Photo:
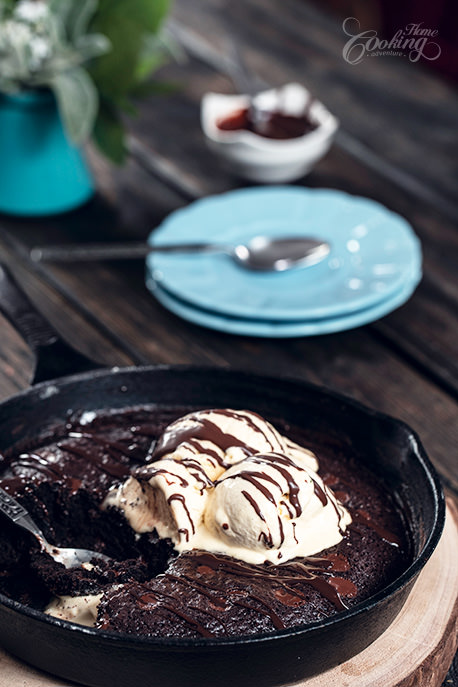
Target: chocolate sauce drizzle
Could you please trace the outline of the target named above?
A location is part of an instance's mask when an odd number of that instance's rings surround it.
[[[127,434],[124,442],[100,435],[101,429],[97,426],[81,425],[76,421],[69,421],[65,427],[65,432],[60,431],[54,444],[35,449],[29,452],[22,452],[12,458],[7,475],[2,481],[3,486],[9,493],[18,494],[32,485],[46,482],[63,485],[75,494],[82,487],[97,491],[99,487],[106,494],[107,482],[121,481],[129,476],[133,463],[144,458],[145,450],[138,441],[134,442],[130,430]],[[136,427],[139,440],[149,435],[142,432],[143,428]],[[113,417],[113,425],[107,422],[106,430],[116,426],[116,421]]]
[[[334,604],[337,610],[344,610],[349,607],[342,601],[341,596],[350,597],[356,596],[357,590],[355,585],[349,580],[333,574],[335,572],[343,572],[349,569],[348,561],[341,555],[337,556],[332,554],[313,557],[308,557],[298,561],[277,565],[266,563],[261,566],[255,565],[205,552],[191,552],[187,555],[198,557],[198,566],[204,566],[213,570],[222,571],[237,578],[262,579],[273,583],[305,598],[301,591],[297,589],[292,590],[286,583],[306,583],[317,589],[327,600]],[[317,572],[328,577],[329,581],[317,576]]]
[[[308,471],[298,465],[286,455],[276,452],[269,454],[257,454],[249,458],[249,464],[261,465],[268,465],[278,473],[286,483],[288,491],[288,500],[280,500],[278,505],[283,504],[286,508],[291,519],[300,517],[303,511],[299,496],[301,487],[294,478],[291,469],[304,474],[304,481],[312,480],[314,493],[324,508],[330,502],[336,513],[339,532],[343,536],[344,532],[341,525],[342,515],[336,502],[326,494],[326,488],[321,486],[312,471]],[[262,470],[256,469],[251,470],[245,469],[235,474],[222,477],[216,484],[220,484],[226,480],[239,478],[249,482],[272,504],[277,508],[277,500],[269,489],[261,482],[266,481],[276,487],[282,496],[284,489],[284,485]],[[257,515],[263,522],[267,522],[259,503],[248,491],[242,491],[243,496],[247,499]],[[268,548],[272,548],[273,544],[272,532],[266,532],[262,531],[257,540],[263,540]],[[284,531],[280,516],[278,516],[280,544],[284,541]]]
[[[375,522],[368,512],[363,509],[359,509],[352,512],[353,523],[366,525],[375,532],[384,541],[390,545],[398,548],[402,546],[402,541],[398,536],[386,528],[381,526],[376,522]]]
[[[149,480],[155,476],[160,474],[171,477],[179,482],[181,487],[185,488],[190,484],[185,478],[166,468],[161,468],[153,464],[141,468],[134,472],[134,475],[140,479],[144,479]]]
[[[257,453],[256,448],[248,444],[239,437],[230,434],[224,431],[213,421],[208,417],[202,416],[201,412],[187,414],[186,419],[189,423],[189,427],[184,427],[181,420],[169,425],[158,441],[153,451],[153,459],[157,460],[167,454],[174,452],[180,444],[187,442],[196,446],[196,442],[203,441],[210,441],[224,451],[231,447],[240,447],[248,454]],[[250,417],[250,414],[259,418],[264,422],[260,416],[255,413],[240,415],[243,411],[233,411],[226,409],[222,409],[206,411],[212,414],[241,420],[257,434],[263,437],[273,451],[276,447],[276,443],[273,437],[269,437]],[[217,453],[212,454],[220,465],[224,465],[224,461]],[[198,443],[199,452],[205,453],[207,451]]]
[[[287,626],[273,606],[278,602],[284,606],[298,606],[307,603],[307,585],[313,587],[339,611],[349,608],[342,597],[353,598],[357,592],[354,583],[335,573],[348,570],[348,561],[342,556],[333,555],[312,557],[296,562],[276,566],[269,564],[258,566],[201,551],[195,551],[184,555],[193,565],[194,574],[167,572],[157,580],[153,590],[147,583],[129,586],[128,593],[134,595],[138,608],[154,612],[165,611],[182,619],[199,634],[204,637],[219,636],[221,632],[212,632],[208,626],[188,611],[195,611],[198,616],[209,616],[218,622],[226,634],[226,620],[230,619],[229,611],[232,606],[239,606],[269,619],[275,629],[283,629]],[[190,603],[184,610],[180,594],[169,593],[173,583],[181,585],[187,598],[198,601],[199,595],[207,599],[208,603]],[[259,595],[259,585],[251,588],[252,581],[264,581],[263,589],[268,593]],[[235,584],[227,584],[228,578],[233,579]],[[122,599],[123,591],[119,590],[119,598]],[[226,583],[222,584],[222,575]]]
[[[193,536],[196,530],[195,531],[195,526],[192,518],[186,504],[186,500],[184,495],[179,493],[175,493],[168,497],[167,502],[170,505],[173,501],[177,501],[181,503],[189,521],[192,531]],[[189,541],[189,529],[180,528],[179,531],[180,533],[184,534],[187,542]]]

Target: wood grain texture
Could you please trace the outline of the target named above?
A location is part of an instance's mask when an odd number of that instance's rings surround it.
[[[252,70],[267,83],[277,86],[294,79],[304,82],[338,115],[344,130],[353,141],[359,142],[359,149],[377,155],[390,169],[405,172],[418,195],[436,196],[436,202],[449,203],[454,216],[458,210],[454,184],[456,169],[453,161],[458,153],[458,144],[455,134],[455,123],[458,116],[458,95],[452,87],[407,58],[367,58],[357,65],[350,65],[343,58],[342,51],[348,38],[343,32],[341,23],[308,3],[294,0],[256,0],[230,2],[218,0],[178,0],[174,5],[174,16],[191,36],[190,48],[200,52],[201,60],[213,59],[213,65],[222,71],[224,67],[225,36],[232,31]],[[340,143],[350,149],[347,140]]]
[[[457,631],[458,627],[458,512],[451,502],[448,506],[445,529],[439,545],[418,579],[401,612],[386,631],[370,646],[352,659],[331,670],[302,682],[294,683],[296,687],[440,687],[458,643]],[[0,650],[0,687],[66,687],[70,684],[29,667]]]
[[[29,382],[32,371],[32,355],[18,335],[12,328],[7,321],[0,316],[0,337],[1,341],[0,350],[0,401],[26,388]]]
[[[33,270],[16,256],[12,258],[5,249],[3,255],[4,262],[8,265],[26,294],[45,317],[53,324],[60,335],[77,349],[103,366],[132,364],[133,360],[124,349],[116,348],[116,341],[111,341],[112,337],[97,326],[91,326],[85,308],[73,308],[71,304],[72,298],[64,289],[53,288],[53,282],[42,278],[40,271]],[[32,365],[32,355],[9,324],[0,316],[0,326],[1,338],[0,355],[13,355],[19,350],[26,362],[17,365],[14,372],[22,389],[29,384]],[[0,384],[0,396],[5,397],[8,393]]]

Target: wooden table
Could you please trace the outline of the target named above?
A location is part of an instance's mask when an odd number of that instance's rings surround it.
[[[41,220],[0,218],[0,259],[8,264],[35,303],[64,336],[83,351],[106,365],[153,363],[200,363],[294,376],[333,388],[405,421],[419,433],[429,455],[439,471],[448,494],[458,497],[456,448],[458,444],[457,401],[458,392],[457,319],[458,306],[457,253],[458,248],[456,182],[458,95],[453,89],[420,66],[401,58],[368,58],[355,67],[341,57],[345,36],[339,23],[300,0],[246,0],[231,7],[231,17],[217,0],[177,0],[172,14],[171,29],[188,54],[186,63],[165,67],[162,78],[177,81],[180,87],[172,96],[152,97],[141,105],[138,119],[129,123],[131,156],[124,169],[116,169],[92,155],[99,193],[87,206],[63,216]],[[424,254],[424,278],[413,298],[396,312],[369,326],[330,336],[281,340],[231,336],[191,325],[162,308],[145,289],[141,261],[63,265],[33,264],[29,258],[30,247],[38,244],[143,239],[168,213],[198,197],[238,187],[243,183],[227,174],[204,145],[199,123],[199,100],[205,91],[233,92],[223,39],[229,30],[235,32],[248,61],[263,82],[276,86],[295,79],[304,83],[338,116],[342,125],[332,150],[300,184],[340,189],[373,198],[409,219],[422,242]],[[28,385],[32,363],[31,355],[12,328],[0,318],[0,396],[4,398]],[[456,672],[452,670],[445,685],[457,685]]]

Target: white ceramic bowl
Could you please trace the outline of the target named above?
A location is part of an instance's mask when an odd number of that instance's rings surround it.
[[[339,124],[338,120],[317,100],[312,101],[309,111],[310,117],[317,125],[316,129],[300,137],[284,140],[269,139],[247,130],[226,131],[221,129],[216,125],[220,120],[249,105],[249,97],[244,95],[226,95],[209,92],[203,96],[201,104],[201,124],[208,145],[222,160],[232,172],[248,180],[264,183],[280,183],[293,181],[308,173],[316,163],[328,151]],[[281,92],[281,112],[299,115],[303,113],[311,96],[308,90],[298,83],[291,83],[280,89],[272,89],[256,95],[256,106],[272,110],[279,107],[279,92]]]

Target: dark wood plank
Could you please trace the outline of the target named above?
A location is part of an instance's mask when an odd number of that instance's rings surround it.
[[[29,298],[49,321],[53,323],[59,334],[80,351],[102,365],[112,366],[117,365],[127,365],[140,362],[106,330],[94,321],[93,315],[84,306],[72,307],[72,294],[66,294],[65,288],[58,287],[49,276],[45,276],[26,260],[21,259],[21,250],[15,253],[10,244],[0,243],[1,260],[12,272]],[[27,387],[30,382],[32,367],[32,355],[18,335],[0,314],[1,345],[0,350],[0,372],[5,378],[0,377],[0,396],[5,397],[16,391]],[[11,381],[8,385],[6,378]]]
[[[0,401],[20,391],[28,386],[29,381],[32,369],[32,355],[13,328],[0,315],[0,335],[1,339],[0,356]]]

